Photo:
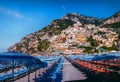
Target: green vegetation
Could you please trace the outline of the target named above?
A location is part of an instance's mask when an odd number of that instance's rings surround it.
[[[44,51],[49,48],[50,42],[47,40],[41,40],[39,43],[38,47],[37,47],[39,51]]]
[[[120,40],[120,32],[116,32],[119,34],[118,37]]]
[[[117,23],[107,24],[103,25],[103,27],[110,28],[120,28],[120,22],[115,22]]]
[[[87,42],[89,42],[91,46],[92,47],[82,47],[85,48],[84,52],[87,53],[92,53],[97,52],[99,51],[94,48],[99,45],[97,43],[92,37],[91,35],[87,40]]]
[[[118,47],[114,45],[112,47],[108,47],[104,46],[100,47],[102,48],[106,51],[109,51],[116,50],[117,52],[118,48]]]
[[[94,52],[97,53],[100,51],[96,49],[95,50]]]
[[[49,36],[58,35],[62,32],[61,31],[67,28],[69,27],[67,26],[71,26],[76,22],[71,21],[73,20],[68,19],[60,20],[62,19],[58,19],[54,20],[51,24],[52,25],[49,25],[46,27],[42,29],[42,31],[47,32],[48,32]]]
[[[84,48],[84,46],[79,46],[76,48]]]
[[[69,19],[65,20],[67,19],[63,20],[59,20],[55,21],[57,22],[57,24],[61,27],[57,29],[62,30],[63,30],[67,28],[69,27],[67,26],[71,26],[75,23],[71,20]]]
[[[96,48],[90,47],[83,47],[85,48],[84,52],[87,53],[98,53],[100,51],[95,49]]]
[[[94,41],[91,35],[87,40],[87,42],[93,42]]]
[[[105,34],[105,32],[99,31],[98,30],[98,34]]]
[[[92,37],[91,35],[87,40],[87,42],[90,42],[91,46],[95,47],[96,45],[97,47],[97,43],[96,42]]]
[[[92,53],[92,49],[94,48],[90,47],[83,47],[85,48],[84,52],[87,53]]]
[[[78,47],[78,44],[72,44],[71,47]]]
[[[16,51],[20,52],[22,47],[22,45],[17,45],[16,47]]]

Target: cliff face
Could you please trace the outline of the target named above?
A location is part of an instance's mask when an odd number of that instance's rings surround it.
[[[116,17],[116,14],[115,16],[116,18],[111,17],[107,19],[103,20],[105,19],[100,19],[92,17],[82,15],[76,14],[78,13],[74,13],[72,14],[67,14],[61,18],[59,19],[54,20],[47,26],[41,29],[40,30],[25,36],[21,41],[12,46],[8,48],[9,51],[13,50],[15,51],[31,54],[37,54],[43,52],[49,52],[58,51],[54,48],[57,48],[52,46],[57,46],[56,41],[56,40],[60,41],[61,39],[58,37],[62,34],[63,34],[62,36],[67,36],[65,37],[64,38],[62,42],[61,40],[61,45],[67,41],[66,38],[66,37],[70,36],[69,35],[69,30],[67,30],[73,27],[77,28],[73,25],[75,25],[79,24],[80,28],[82,28],[85,30],[80,30],[76,32],[80,33],[79,34],[83,33],[83,35],[81,35],[81,36],[77,35],[76,36],[78,39],[76,39],[76,40],[80,39],[79,40],[81,41],[81,39],[78,38],[80,38],[83,36],[83,44],[85,39],[86,42],[88,38],[91,38],[89,37],[81,31],[85,31],[87,34],[87,31],[90,27],[91,29],[93,24],[93,28],[95,26],[94,32],[95,31],[99,32],[98,31],[96,28],[100,26],[98,25],[102,26],[104,25],[113,23],[114,22],[112,21],[118,22],[119,18],[119,16]],[[90,29],[88,33],[92,33],[89,35],[93,36],[92,31],[94,30]],[[68,32],[64,35],[64,33],[63,33],[66,29]],[[89,43],[85,45],[89,46],[87,45],[92,46],[88,44],[91,44]],[[76,31],[75,31],[73,32],[72,33],[73,35]],[[117,15],[120,15],[120,14],[117,13]],[[112,22],[108,22],[111,20]],[[85,26],[88,25],[88,27]],[[77,42],[80,43],[79,41]]]
[[[120,22],[120,11],[117,12],[113,15],[109,17],[103,21],[103,24],[110,24],[118,22]]]
[[[109,28],[113,28],[113,30],[117,32],[119,35],[118,37],[120,38],[120,11],[117,12],[113,15],[107,18],[102,22],[101,27]]]
[[[101,24],[101,22],[105,19],[100,19],[88,16],[82,15],[80,15],[76,13],[70,14],[69,13],[64,16],[62,17],[65,19],[69,19],[75,22],[79,22],[77,21],[82,22],[80,23],[84,25],[85,24],[95,24],[97,26]]]

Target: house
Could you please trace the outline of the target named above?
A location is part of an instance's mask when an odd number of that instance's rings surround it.
[[[79,34],[75,36],[77,41],[82,42],[83,43],[87,41],[87,38],[85,34]]]

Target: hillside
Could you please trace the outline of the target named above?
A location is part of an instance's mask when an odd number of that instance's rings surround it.
[[[120,37],[120,11],[117,12],[113,15],[109,17],[103,21],[101,26],[104,27],[109,28],[113,28],[115,32],[116,31],[119,35],[119,39]]]
[[[120,11],[117,12],[111,16],[105,19],[103,22],[104,26],[106,24],[110,24],[118,22],[120,22]]]
[[[66,14],[64,17],[63,15],[63,19],[69,19],[75,22],[79,22],[77,21],[82,22],[80,23],[84,25],[87,24],[95,24],[96,26],[100,25],[103,20],[104,22],[104,19],[100,19],[93,17],[82,15],[77,14],[79,13],[75,13],[71,14],[70,13]]]
[[[67,14],[62,17],[62,18],[54,20],[48,25],[40,30],[25,36],[21,41],[12,46],[8,48],[9,51],[13,50],[16,51],[30,54],[34,55],[41,54],[43,51],[43,55],[53,52],[67,54],[67,52],[71,52],[71,54],[79,54],[85,52],[90,53],[99,52],[99,48],[100,48],[104,45],[105,45],[104,47],[108,52],[108,50],[112,50],[112,46],[116,46],[113,49],[117,50],[116,45],[117,47],[117,39],[118,35],[111,29],[104,28],[107,23],[104,22],[110,19],[100,19],[88,16],[80,15],[76,13],[72,13],[74,14]],[[112,24],[110,23],[109,23],[107,24]],[[102,28],[99,27],[104,27]],[[109,36],[111,37],[108,37]],[[79,53],[76,53],[77,52]]]

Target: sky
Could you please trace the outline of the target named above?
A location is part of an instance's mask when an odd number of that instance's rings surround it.
[[[67,13],[72,13],[76,12],[83,15],[91,16],[99,18],[106,18],[112,15],[116,12],[120,10],[120,0],[0,0],[0,52],[3,52],[7,50],[7,48],[16,43],[20,41],[26,35],[41,29],[42,28],[46,26],[52,22],[52,20],[60,18],[66,14]]]

